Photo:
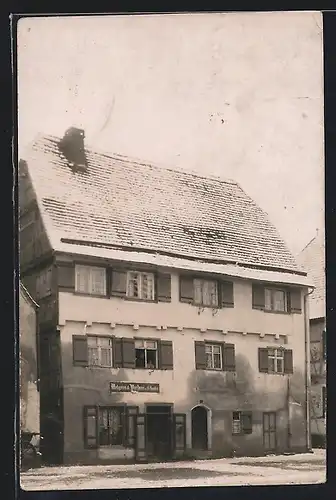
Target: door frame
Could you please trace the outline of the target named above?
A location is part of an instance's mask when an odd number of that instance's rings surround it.
[[[192,412],[195,408],[199,407],[203,407],[207,412],[207,451],[211,451],[212,449],[212,409],[208,406],[202,403],[200,403],[193,406],[188,413],[187,418],[188,421],[189,419],[189,426],[187,423],[187,428],[189,428],[189,431],[187,431],[187,443],[188,447],[192,448]]]
[[[268,452],[272,452],[276,451],[277,447],[277,412],[275,411],[265,411],[267,412],[263,412],[263,445],[264,451]],[[275,443],[274,448],[267,448],[266,450],[265,443],[265,416],[267,415],[268,419],[270,415],[274,415],[274,427],[272,431],[270,431],[270,427],[269,425],[268,431],[268,435],[269,435],[274,432],[274,441]]]

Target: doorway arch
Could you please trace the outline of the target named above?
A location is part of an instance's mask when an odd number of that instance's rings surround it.
[[[198,405],[193,407],[191,411],[191,439],[192,449],[205,450],[210,450],[210,427],[209,422],[211,417],[211,413],[210,409],[203,405]]]

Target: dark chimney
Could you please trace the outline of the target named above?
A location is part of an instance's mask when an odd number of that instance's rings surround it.
[[[84,141],[85,134],[83,129],[81,129],[74,127],[70,127],[65,133],[62,139],[60,140],[58,145],[59,149],[63,154],[68,162],[68,165],[75,171],[87,171],[87,160],[85,152]]]

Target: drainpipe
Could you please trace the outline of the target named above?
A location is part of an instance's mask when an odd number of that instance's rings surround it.
[[[305,343],[305,396],[306,418],[306,438],[307,450],[310,451],[312,450],[311,445],[311,433],[310,410],[310,387],[311,383],[310,376],[310,329],[308,309],[308,297],[312,294],[316,287],[307,287],[312,288],[310,291],[304,294],[304,321]]]

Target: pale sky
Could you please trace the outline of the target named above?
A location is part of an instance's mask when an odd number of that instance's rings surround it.
[[[69,126],[78,125],[85,129],[87,143],[91,146],[165,165],[233,179],[267,212],[292,251],[296,254],[324,224],[323,65],[322,15],[316,12],[276,13],[193,14],[30,18],[20,19],[18,27],[19,155],[38,133],[62,135]]]

